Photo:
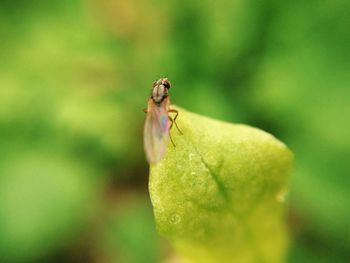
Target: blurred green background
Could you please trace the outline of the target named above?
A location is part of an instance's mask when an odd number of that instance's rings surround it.
[[[0,0],[0,262],[163,262],[172,255],[170,246],[156,234],[147,187],[148,171],[142,145],[143,113],[152,83],[159,77],[167,76],[172,83],[171,96],[173,103],[197,113],[232,122],[246,123],[266,130],[285,142],[295,153],[296,165],[291,181],[290,206],[288,210],[288,220],[291,236],[291,246],[288,262],[350,262],[350,51],[350,2],[345,0],[325,1],[253,1],[236,0],[232,1],[88,0],[32,0]]]

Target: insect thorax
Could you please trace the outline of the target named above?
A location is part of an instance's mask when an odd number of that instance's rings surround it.
[[[157,84],[154,88],[153,86],[152,95],[153,96],[151,96],[154,102],[158,104],[162,102],[164,98],[166,98],[168,95],[168,89],[162,84],[158,85]]]

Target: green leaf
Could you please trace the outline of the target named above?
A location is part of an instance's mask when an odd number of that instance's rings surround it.
[[[280,262],[284,260],[288,241],[284,220],[285,196],[287,192],[287,176],[292,164],[293,156],[290,150],[286,146],[271,135],[261,130],[244,125],[227,123],[215,120],[179,109],[177,123],[183,134],[182,136],[175,127],[170,131],[176,147],[169,143],[166,155],[160,162],[155,165],[151,166],[149,187],[158,231],[170,240],[177,252],[191,262],[207,263],[212,262]]]

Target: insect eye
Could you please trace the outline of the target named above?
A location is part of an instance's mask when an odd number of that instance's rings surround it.
[[[165,88],[170,89],[171,86],[169,81],[164,81],[163,86],[164,84]]]

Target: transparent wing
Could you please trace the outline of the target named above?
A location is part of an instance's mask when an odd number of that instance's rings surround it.
[[[144,128],[144,146],[147,159],[150,163],[156,163],[164,156],[169,137],[169,131],[170,123],[167,110],[167,104],[163,102],[161,106],[156,105],[150,100],[148,104],[148,110]]]

